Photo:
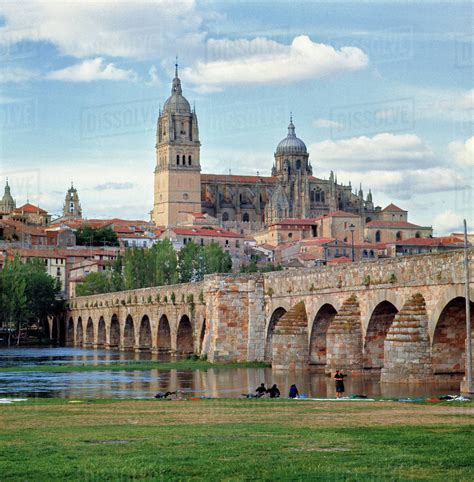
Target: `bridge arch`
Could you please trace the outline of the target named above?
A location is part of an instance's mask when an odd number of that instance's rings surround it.
[[[134,322],[132,317],[129,313],[125,321],[122,346],[124,350],[133,350],[135,343],[135,337]]]
[[[398,310],[391,302],[384,300],[377,304],[371,313],[364,340],[364,352],[363,363],[364,369],[379,369],[383,368],[384,362],[384,345],[387,334],[393,322]]]
[[[69,344],[74,344],[74,338],[75,340],[74,333],[74,322],[72,317],[70,317],[67,323],[66,334],[66,342]]]
[[[85,345],[90,346],[94,345],[94,325],[91,317],[89,317],[87,322],[86,329],[86,334]]]
[[[193,329],[189,318],[187,315],[183,315],[180,320],[178,325],[176,343],[176,349],[177,353],[182,354],[190,354],[194,352],[194,344]]]
[[[79,317],[77,322],[76,331],[75,344],[79,346],[82,346],[83,344],[83,330],[82,319],[83,318]]]
[[[433,371],[435,375],[445,375],[449,376],[465,374],[465,362],[464,358],[465,354],[466,326],[465,297],[456,297],[448,302],[441,312],[434,331],[432,342],[432,359]],[[471,327],[474,322],[474,303],[471,301]]]
[[[152,347],[152,334],[150,322],[148,315],[144,315],[141,321],[139,331],[139,349],[149,351]]]
[[[206,333],[207,326],[206,325],[206,319],[204,318],[201,328],[200,332],[199,345],[199,354],[202,354],[203,352],[204,344]]]
[[[115,314],[112,315],[109,334],[109,347],[112,348],[118,348],[120,344],[120,326],[118,316]]]
[[[50,338],[53,340],[58,341],[59,339],[59,321],[57,316],[53,316],[51,320],[51,334]]]
[[[167,317],[164,313],[160,318],[158,325],[157,336],[157,352],[170,352],[172,348],[171,347],[171,331],[169,322]]]
[[[103,316],[101,316],[98,323],[97,332],[97,341],[96,343],[98,347],[104,347],[106,343],[106,330],[105,321]]]
[[[269,322],[266,334],[265,348],[264,355],[264,360],[270,362],[271,362],[272,358],[272,344],[274,331],[277,321],[288,311],[282,307],[277,307],[273,312]]]
[[[326,356],[327,344],[326,340],[327,330],[337,313],[337,312],[333,305],[328,303],[326,303],[320,307],[314,318],[310,332],[309,357],[309,364],[324,367],[326,364]]]

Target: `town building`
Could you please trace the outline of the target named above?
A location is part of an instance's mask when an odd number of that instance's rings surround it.
[[[6,214],[10,214],[15,208],[16,210],[16,203],[11,194],[11,190],[7,179],[4,190],[4,194],[1,200],[0,201],[0,219]]]

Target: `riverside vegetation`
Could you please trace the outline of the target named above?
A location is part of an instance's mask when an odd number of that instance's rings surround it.
[[[1,406],[0,456],[0,471],[3,480],[323,480],[449,480],[464,481],[471,480],[474,467],[473,404],[406,404],[390,402],[321,402],[260,399],[176,401],[162,400],[89,400],[37,399]]]

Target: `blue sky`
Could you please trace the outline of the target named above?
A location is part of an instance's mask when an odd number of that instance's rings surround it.
[[[324,179],[333,170],[340,181],[372,190],[375,203],[383,206],[392,201],[409,211],[410,221],[433,226],[438,234],[460,229],[464,216],[473,227],[474,105],[473,5],[469,2],[233,2],[154,1],[138,2],[21,2],[3,2],[0,6],[0,183],[8,176],[18,203],[28,200],[59,214],[67,187],[75,181],[86,217],[118,216],[147,219],[152,203],[155,127],[158,110],[169,94],[175,56],[179,56],[180,72],[185,96],[196,106],[202,143],[201,160],[203,172],[269,174],[272,165],[274,148],[285,134],[291,110],[298,135],[307,143],[315,175]]]

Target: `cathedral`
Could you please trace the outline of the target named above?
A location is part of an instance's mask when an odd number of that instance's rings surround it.
[[[339,210],[359,215],[365,223],[376,218],[379,210],[375,210],[370,191],[365,199],[361,187],[358,192],[353,192],[351,185],[340,185],[332,172],[327,180],[314,176],[306,145],[297,135],[291,116],[286,137],[279,142],[274,153],[274,161],[270,176],[222,175],[200,173],[200,145],[197,115],[183,95],[177,64],[172,84],[171,94],[160,111],[156,130],[156,161],[154,191],[154,206],[151,214],[153,222],[159,226],[173,226],[186,223],[192,214],[203,213],[216,218],[220,223],[230,227],[239,228],[251,226],[250,232],[283,219],[294,218],[313,218]]]

